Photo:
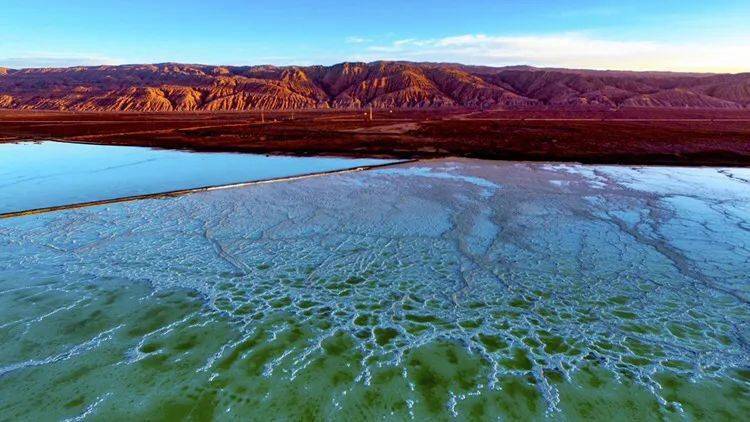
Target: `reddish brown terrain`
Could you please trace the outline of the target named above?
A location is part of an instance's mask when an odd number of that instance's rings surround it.
[[[519,67],[497,68],[442,64],[378,62],[304,67],[224,67],[173,64],[10,70],[0,68],[0,142],[27,139],[54,139],[79,142],[204,150],[308,155],[319,154],[361,156],[416,157],[463,156],[502,159],[577,161],[595,163],[672,164],[684,165],[750,165],[750,74],[722,75],[645,72],[612,72]],[[373,120],[367,116],[372,106]]]
[[[0,69],[0,108],[19,109],[89,111],[130,111],[153,112],[178,111],[225,111],[315,109],[353,109],[372,106],[381,109],[412,108],[469,108],[473,109],[566,108],[580,107],[606,109],[625,107],[725,109],[741,109],[750,107],[750,73],[729,75],[645,72],[597,71],[535,68],[522,66],[497,68],[466,65],[401,62],[375,62],[371,63],[344,63],[331,66],[285,67],[263,66],[216,66],[173,64],[79,67],[51,69]]]
[[[750,165],[750,111],[665,110],[661,109],[621,109],[617,111],[558,110],[490,111],[485,112],[425,110],[374,111],[374,121],[367,120],[361,111],[290,111],[238,113],[213,112],[191,113],[94,113],[15,111],[0,112],[0,141],[27,139],[56,139],[78,142],[214,151],[231,151],[278,154],[368,156],[422,158],[449,156],[460,156],[501,159],[571,161],[598,163],[701,165]]]

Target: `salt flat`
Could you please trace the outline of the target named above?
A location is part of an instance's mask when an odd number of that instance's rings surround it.
[[[0,411],[7,417],[61,418],[91,415],[98,417],[228,419],[256,418],[405,419],[440,418],[485,419],[499,416],[518,419],[699,418],[712,414],[738,419],[750,411],[750,169],[593,166],[443,159],[398,165],[392,168],[155,200],[148,200],[3,220],[0,225]]]

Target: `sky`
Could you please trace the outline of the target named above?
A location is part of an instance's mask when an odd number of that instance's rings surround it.
[[[603,69],[715,72],[750,72],[750,0],[636,0],[632,1],[504,0],[385,0],[363,1],[302,0],[199,0],[0,0],[0,66],[9,68],[172,62],[230,65],[274,64],[279,65],[335,64],[344,61],[405,60],[501,66],[510,65]]]

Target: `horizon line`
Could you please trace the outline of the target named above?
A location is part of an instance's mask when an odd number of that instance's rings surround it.
[[[736,75],[749,74],[750,70],[735,72],[711,72],[672,70],[639,70],[619,69],[585,68],[553,66],[536,66],[527,64],[497,65],[469,64],[457,62],[402,60],[394,60],[383,59],[369,61],[347,60],[330,64],[311,64],[307,65],[297,64],[280,65],[271,63],[249,64],[217,64],[184,62],[176,61],[142,62],[112,64],[106,63],[63,66],[22,67],[18,68],[1,66],[0,68],[12,71],[64,69],[77,69],[81,68],[92,69],[106,67],[158,66],[163,65],[173,65],[227,68],[257,68],[261,67],[290,68],[333,67],[348,64],[359,64],[370,65],[380,63],[398,63],[418,65],[437,65],[481,68],[504,69],[523,68],[531,70],[564,71],[578,71],[612,73],[638,73],[661,74],[704,75]]]

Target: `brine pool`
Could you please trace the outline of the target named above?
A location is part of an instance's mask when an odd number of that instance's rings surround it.
[[[593,166],[494,162],[463,159],[447,159],[396,165],[376,170],[0,220],[0,420],[90,419],[95,420],[300,420],[488,420],[743,420],[750,412],[750,169]]]
[[[36,142],[0,143],[0,214],[157,193],[296,176],[392,163],[397,160],[356,159],[329,157],[298,157],[229,153],[196,153],[185,151],[155,149],[135,147],[91,145],[49,141]]]

